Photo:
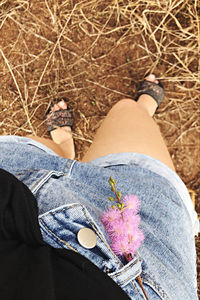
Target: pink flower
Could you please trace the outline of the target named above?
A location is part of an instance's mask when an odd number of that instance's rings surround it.
[[[128,209],[133,211],[133,213],[137,214],[138,210],[139,212],[140,201],[136,195],[126,195],[123,199],[123,201],[125,205],[126,209],[127,207]]]
[[[123,212],[124,222],[129,223],[133,223],[137,225],[139,225],[140,221],[140,217],[137,213],[137,215],[133,213],[133,210],[131,210],[127,208],[123,210]]]
[[[121,256],[125,254],[123,253],[127,253],[128,255],[129,249],[129,241],[128,236],[125,236],[122,240],[119,236],[119,238],[114,240],[111,245],[111,247],[113,251],[116,255],[121,255]]]
[[[133,256],[135,254],[137,250],[141,245],[144,240],[144,235],[142,231],[138,228],[136,228],[138,229],[134,231],[131,237],[129,245],[129,254],[130,252]]]
[[[101,219],[104,225],[107,226],[109,223],[109,225],[113,223],[111,222],[113,222],[121,217],[121,213],[119,209],[116,208],[112,209],[112,208],[104,212]]]
[[[127,220],[125,223],[126,231],[128,235],[132,234],[136,232],[138,228],[140,220],[140,216],[138,215],[135,216],[135,215],[131,218],[133,219],[128,222]]]
[[[111,247],[115,254],[120,255],[126,255],[127,261],[130,261],[131,257],[128,254],[134,255],[144,240],[144,236],[142,231],[140,230],[139,225],[141,217],[136,213],[138,213],[140,204],[140,200],[134,195],[126,195],[123,200],[120,204],[124,203],[124,207],[122,206],[118,208],[116,207],[110,209],[104,212],[101,219],[108,233],[111,243]],[[118,203],[119,199],[117,198]]]
[[[142,231],[141,231],[138,227],[132,235],[115,236],[115,238],[110,241],[112,241],[111,246],[111,247],[115,254],[120,255],[124,255],[124,253],[129,254],[129,253],[133,255],[132,256],[136,253],[138,249],[141,245],[144,240],[144,236]]]
[[[110,235],[110,238],[113,239],[117,236],[123,236],[127,234],[126,231],[126,223],[124,223],[121,217],[118,219],[117,219],[111,223],[106,225],[107,230],[109,235]]]

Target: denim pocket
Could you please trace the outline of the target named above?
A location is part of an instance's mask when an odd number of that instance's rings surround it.
[[[118,265],[121,265],[120,261],[117,262],[115,256],[104,238],[102,233],[98,227],[90,214],[86,208],[82,204],[78,203],[71,203],[58,208],[52,210],[42,215],[40,215],[39,220],[41,230],[44,240],[53,247],[58,248],[63,248],[72,250],[82,255],[91,261],[97,266],[105,272],[112,272],[116,269],[116,261]],[[91,249],[84,248],[79,242],[77,238],[78,233],[81,228],[89,228],[96,234],[97,238],[97,242],[95,247]]]

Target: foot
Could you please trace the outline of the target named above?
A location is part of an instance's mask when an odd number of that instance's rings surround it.
[[[138,98],[137,103],[145,109],[151,117],[153,116],[155,112],[158,107],[158,105],[154,98],[147,94],[143,94]],[[145,80],[159,84],[159,83],[154,74],[149,74],[145,79]]]
[[[69,140],[70,139],[72,139],[72,134],[71,127],[69,126],[62,126],[64,127],[59,127],[51,131],[50,130],[50,135],[53,141],[57,144],[61,144]],[[67,104],[63,99],[53,106],[52,107],[48,115],[47,116],[47,121],[49,116],[50,117],[53,112],[61,110],[66,110],[67,108]]]

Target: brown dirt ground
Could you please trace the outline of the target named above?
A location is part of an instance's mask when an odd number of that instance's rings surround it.
[[[39,136],[47,137],[44,116],[52,100],[56,97],[67,97],[74,114],[74,135],[76,150],[76,158],[80,159],[91,143],[97,129],[112,105],[124,97],[134,97],[139,81],[150,71],[155,73],[163,82],[166,93],[165,100],[155,115],[155,120],[159,125],[178,173],[188,188],[192,189],[196,202],[196,211],[200,213],[200,176],[199,168],[200,158],[199,153],[200,145],[199,134],[200,126],[199,122],[200,78],[200,5],[198,1],[189,0],[155,1],[130,1],[126,0],[110,1],[91,0],[85,1],[61,1],[56,0],[34,1],[12,1],[2,0],[0,6],[0,135],[11,134],[25,136],[32,133]],[[197,236],[196,243],[198,257],[197,262],[198,281],[200,286],[200,240]]]

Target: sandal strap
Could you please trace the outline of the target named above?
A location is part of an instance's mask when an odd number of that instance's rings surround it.
[[[157,85],[155,82],[147,81],[149,80],[145,80],[141,82],[136,99],[134,100],[137,101],[140,96],[144,94],[146,94],[154,98],[154,99],[157,103],[159,107],[164,97],[164,89],[162,84],[160,80],[158,80],[159,82]]]
[[[58,110],[48,114],[47,116],[46,123],[47,127],[47,131],[49,132],[56,129],[60,127],[69,126],[72,128],[73,124],[73,120],[71,112],[69,109],[62,109]]]

